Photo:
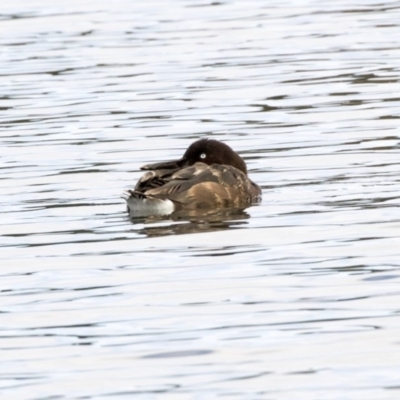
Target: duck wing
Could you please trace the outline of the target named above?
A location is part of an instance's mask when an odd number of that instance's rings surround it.
[[[140,178],[135,187],[134,191],[144,193],[151,189],[158,188],[164,185],[168,182],[173,174],[177,170],[165,169],[161,169],[157,170],[152,170],[147,172]]]
[[[216,164],[209,165],[202,163],[195,163],[193,166],[185,168],[174,173],[168,178],[162,186],[157,187],[146,190],[146,195],[150,195],[162,199],[168,199],[174,202],[178,209],[185,209],[190,210],[202,208],[233,207],[239,207],[248,205],[262,194],[259,187],[252,182],[245,174],[236,168],[231,166]]]

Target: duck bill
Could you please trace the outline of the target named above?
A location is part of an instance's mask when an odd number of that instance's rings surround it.
[[[186,166],[188,161],[184,158],[180,158],[182,159],[167,161],[157,163],[147,164],[141,167],[141,170],[152,170],[167,169],[171,169],[171,170],[175,169],[179,169]]]

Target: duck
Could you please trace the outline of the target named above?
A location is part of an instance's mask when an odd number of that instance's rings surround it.
[[[126,200],[128,213],[132,216],[137,214],[158,215],[165,215],[184,210],[204,210],[228,208],[239,208],[243,209],[261,200],[261,188],[248,177],[246,164],[242,157],[226,144],[214,139],[203,138],[191,144],[180,159],[149,164],[140,167],[146,172],[139,180],[134,189],[125,191],[121,197]]]

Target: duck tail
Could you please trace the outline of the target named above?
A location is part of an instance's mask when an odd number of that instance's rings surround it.
[[[128,190],[123,192],[121,196],[127,203],[128,211],[130,216],[149,215],[147,214],[156,215],[166,215],[172,213],[175,209],[175,205],[171,200],[167,199],[162,199],[133,190]]]

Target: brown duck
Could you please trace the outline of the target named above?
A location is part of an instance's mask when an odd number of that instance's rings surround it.
[[[148,171],[140,179],[133,190],[126,191],[122,197],[126,200],[130,214],[150,214],[165,215],[181,210],[194,210],[224,208],[244,208],[261,199],[261,188],[248,178],[246,165],[243,159],[227,145],[219,141],[211,139],[200,139],[189,146],[182,158],[177,160],[144,165],[141,169]]]

